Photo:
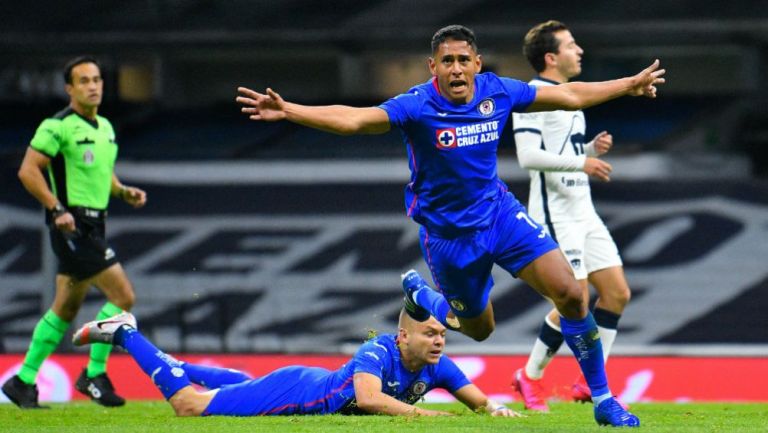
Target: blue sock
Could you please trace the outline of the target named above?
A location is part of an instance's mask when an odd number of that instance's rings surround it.
[[[145,338],[138,330],[124,324],[114,334],[113,343],[124,348],[134,359],[139,366],[150,378],[166,399],[170,399],[175,393],[186,386],[190,386],[190,382],[180,362],[161,351]]]
[[[576,320],[570,320],[561,316],[561,328],[564,339],[574,354],[578,362],[591,391],[594,404],[598,404],[603,400],[611,396],[607,381],[602,350],[602,346],[595,321],[590,312],[584,319]]]
[[[425,309],[442,324],[449,329],[454,329],[454,327],[449,325],[446,320],[450,307],[447,301],[442,294],[435,291],[423,285],[422,288],[418,290],[414,293],[414,299],[418,305]]]
[[[181,367],[185,372],[191,382],[205,387],[209,389],[217,389],[224,385],[241,383],[252,379],[250,376],[240,371],[232,369],[207,366],[187,363],[183,363]]]

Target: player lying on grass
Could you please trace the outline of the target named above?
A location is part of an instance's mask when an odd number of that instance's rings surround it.
[[[380,335],[365,342],[350,361],[334,371],[316,367],[298,366],[284,367],[258,378],[252,378],[240,371],[192,364],[177,360],[159,350],[138,331],[135,317],[126,312],[112,318],[87,323],[74,334],[73,343],[78,346],[97,342],[110,343],[126,350],[153,382],[172,406],[177,416],[221,415],[240,416],[312,414],[371,414],[436,416],[452,414],[413,406],[430,390],[438,387],[447,390],[472,410],[498,416],[512,417],[520,414],[490,399],[466,377],[453,361],[443,355],[446,328],[433,318],[419,323],[401,311],[398,335]],[[192,387],[193,382],[210,390],[201,392]]]

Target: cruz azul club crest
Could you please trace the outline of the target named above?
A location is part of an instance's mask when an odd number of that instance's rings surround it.
[[[483,100],[478,104],[478,109],[479,113],[486,117],[492,115],[495,111],[495,103],[492,98],[487,98]]]

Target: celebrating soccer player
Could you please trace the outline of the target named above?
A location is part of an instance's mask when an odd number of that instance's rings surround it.
[[[495,326],[493,311],[489,298],[492,285],[491,268],[496,264],[525,281],[544,296],[553,301],[561,317],[562,335],[577,358],[595,403],[595,419],[600,424],[619,426],[639,426],[638,418],[624,409],[611,394],[605,373],[602,348],[594,318],[586,306],[585,295],[558,246],[540,225],[532,220],[497,175],[497,150],[500,133],[512,112],[531,112],[563,109],[578,110],[626,95],[656,97],[656,85],[664,82],[658,60],[632,77],[596,83],[575,82],[539,87],[491,73],[480,73],[483,63],[472,31],[464,26],[452,25],[441,29],[433,36],[429,66],[433,78],[376,107],[359,108],[340,105],[308,106],[288,102],[269,87],[264,94],[241,86],[236,100],[243,105],[242,111],[253,120],[266,121],[286,120],[317,129],[340,134],[375,134],[387,132],[393,125],[401,130],[408,151],[411,180],[406,189],[405,205],[409,216],[420,225],[420,237],[423,254],[439,292],[433,291],[416,272],[408,272],[403,280],[407,311],[418,320],[427,320],[431,314],[446,327],[455,329],[479,341],[489,337]]]

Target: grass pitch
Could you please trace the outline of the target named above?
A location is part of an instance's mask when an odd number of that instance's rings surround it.
[[[413,418],[382,416],[294,416],[234,418],[230,417],[176,418],[168,404],[161,402],[129,402],[124,408],[106,409],[91,403],[80,402],[53,405],[50,410],[23,411],[10,404],[0,404],[0,432],[27,433],[37,432],[80,433],[194,432],[198,433],[269,432],[283,433],[304,432],[396,433],[415,432],[441,433],[460,432],[561,432],[574,433],[604,431],[593,421],[591,404],[553,403],[549,414],[529,414],[524,418],[496,418],[471,413],[459,404],[424,406],[452,411],[459,416],[434,418],[420,417]],[[640,403],[632,405],[632,411],[640,417],[642,432],[698,433],[711,432],[739,433],[744,432],[768,432],[768,404],[704,404]],[[519,404],[512,404],[513,408],[520,410]]]

